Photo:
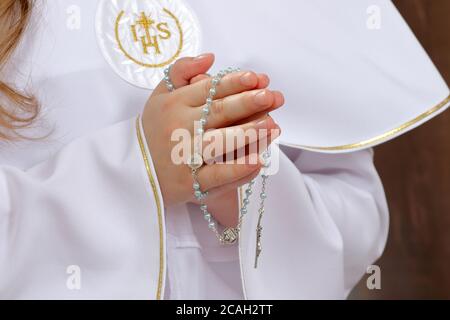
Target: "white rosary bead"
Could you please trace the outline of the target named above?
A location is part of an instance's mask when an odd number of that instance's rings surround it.
[[[171,65],[165,69],[164,70],[164,76],[163,81],[164,81],[169,92],[175,91],[174,90],[175,88],[170,78],[170,71],[172,67],[172,65]]]

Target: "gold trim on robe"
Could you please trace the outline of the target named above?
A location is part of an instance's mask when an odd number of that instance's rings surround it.
[[[161,296],[163,283],[164,271],[164,259],[165,253],[164,248],[164,244],[162,207],[156,183],[152,173],[150,161],[147,155],[146,150],[141,132],[140,125],[140,117],[137,117],[136,122],[136,131],[139,144],[148,176],[149,180],[153,193],[157,208],[160,247],[159,251],[160,261],[159,269],[158,282],[156,296],[156,300],[161,300]]]
[[[338,151],[358,149],[378,144],[386,141],[391,138],[393,138],[398,135],[405,132],[405,131],[421,121],[443,109],[450,101],[450,95],[441,102],[432,108],[423,113],[411,120],[397,127],[377,136],[359,142],[338,146],[321,147],[317,146],[313,146],[290,144],[289,143],[286,145],[314,151]]]

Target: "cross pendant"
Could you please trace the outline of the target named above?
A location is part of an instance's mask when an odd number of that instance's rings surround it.
[[[254,268],[256,269],[258,265],[258,260],[262,250],[261,239],[262,230],[262,226],[258,225],[257,229],[256,240],[256,248],[255,257]]]

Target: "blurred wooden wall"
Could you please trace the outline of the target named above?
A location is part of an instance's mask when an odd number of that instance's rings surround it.
[[[390,235],[385,253],[377,264],[381,267],[381,275],[382,289],[370,291],[366,288],[366,277],[354,291],[350,298],[387,299],[425,298],[450,299],[450,110],[427,124],[400,138],[376,148],[376,164],[385,186],[391,214]],[[394,2],[409,24],[449,84],[450,82],[450,0],[396,0]]]

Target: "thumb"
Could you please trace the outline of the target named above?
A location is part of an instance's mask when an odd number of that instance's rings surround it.
[[[188,57],[182,58],[176,61],[171,68],[170,72],[170,76],[171,80],[176,89],[190,84],[191,79],[199,75],[204,74],[210,69],[213,64],[215,59],[214,54],[210,53],[205,53],[194,58],[192,57]],[[164,82],[165,81],[161,81],[159,85],[155,88],[154,93],[156,94],[167,93],[168,91]]]

